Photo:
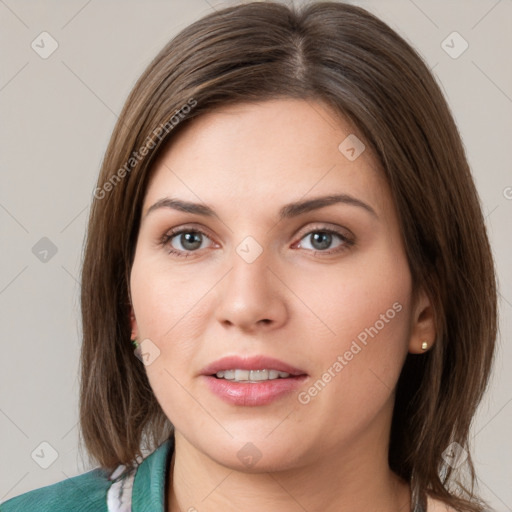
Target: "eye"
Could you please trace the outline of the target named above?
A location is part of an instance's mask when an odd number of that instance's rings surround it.
[[[169,254],[173,254],[182,257],[187,257],[191,253],[203,248],[203,243],[205,238],[209,240],[207,234],[200,230],[188,228],[182,228],[180,229],[172,230],[166,233],[159,242],[168,249]]]
[[[343,251],[354,245],[354,240],[340,231],[328,228],[320,228],[309,232],[301,238],[301,242],[299,243],[299,247],[308,249],[325,254],[330,254]],[[338,238],[339,243],[332,249],[333,243]],[[303,239],[309,242],[310,247],[307,247],[307,243],[302,242]]]
[[[346,233],[330,228],[324,227],[320,227],[305,234],[294,247],[305,249],[326,255],[343,251],[348,249],[355,244],[355,240]],[[211,240],[209,236],[201,229],[183,227],[170,230],[163,235],[159,244],[167,248],[168,253],[180,257],[187,257],[200,249],[204,249],[206,240]],[[332,248],[336,240],[338,240],[338,244]],[[309,241],[310,247],[307,247]]]

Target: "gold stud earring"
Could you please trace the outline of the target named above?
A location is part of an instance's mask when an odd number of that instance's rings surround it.
[[[427,350],[428,346],[428,342],[427,341],[423,341],[421,346],[422,350]]]

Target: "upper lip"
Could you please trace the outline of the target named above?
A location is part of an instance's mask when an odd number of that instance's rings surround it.
[[[273,369],[279,371],[288,373],[295,376],[307,374],[302,370],[292,366],[277,359],[263,355],[259,355],[248,357],[235,356],[227,356],[217,360],[209,364],[201,370],[201,374],[211,376],[222,370],[241,369],[246,370]]]

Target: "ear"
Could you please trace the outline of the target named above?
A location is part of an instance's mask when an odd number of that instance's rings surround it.
[[[134,340],[138,338],[138,327],[133,308],[133,306],[130,306],[130,314],[131,334],[131,339]]]
[[[411,323],[411,332],[409,344],[409,353],[417,354],[421,354],[431,349],[435,342],[436,336],[435,316],[433,307],[429,298],[422,288],[417,296],[416,302],[412,312]]]

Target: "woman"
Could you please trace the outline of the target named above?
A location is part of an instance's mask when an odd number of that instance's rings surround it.
[[[393,30],[362,8],[338,3],[317,3],[299,10],[273,3],[253,3],[216,11],[186,28],[159,53],[131,92],[110,141],[94,195],[82,273],[83,342],[80,407],[82,436],[97,469],[12,499],[0,506],[2,512],[17,510],[308,511],[482,511],[485,505],[473,492],[475,476],[468,447],[469,426],[489,378],[496,334],[496,293],[494,269],[480,205],[457,129],[440,89],[418,54]]]

